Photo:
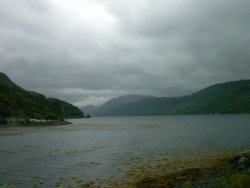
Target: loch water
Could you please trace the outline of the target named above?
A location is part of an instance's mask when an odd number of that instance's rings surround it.
[[[170,160],[177,157],[182,158],[193,152],[232,150],[246,150],[250,149],[250,115],[197,115],[163,116],[109,117],[96,117],[88,119],[70,119],[71,125],[43,127],[16,127],[0,128],[0,187],[56,187],[56,185],[61,185],[63,181],[67,182],[70,188],[69,182],[102,179],[110,177],[122,178],[128,169],[139,164],[165,160]]]

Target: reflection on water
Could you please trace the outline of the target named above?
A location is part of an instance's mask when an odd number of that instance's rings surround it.
[[[214,116],[169,116],[147,117],[113,117],[69,120],[73,123],[72,125],[49,127],[24,127],[0,128],[0,187],[12,186],[15,187],[47,187],[79,185],[88,180],[120,178],[129,173],[132,169],[150,166],[154,166],[163,161],[171,162],[177,159],[189,158],[201,152],[234,150],[250,148],[250,115],[218,115]]]

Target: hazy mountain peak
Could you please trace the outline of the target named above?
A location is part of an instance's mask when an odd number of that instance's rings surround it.
[[[109,111],[114,110],[114,109],[124,105],[136,102],[147,99],[154,98],[154,96],[150,96],[140,95],[130,94],[132,95],[127,95],[116,97],[111,99],[106,102],[93,112],[94,115],[102,114],[103,113],[107,113]]]
[[[102,108],[106,108],[115,107],[129,103],[134,102],[141,100],[150,98],[154,98],[154,96],[150,96],[138,95],[123,95],[125,96],[121,96],[113,98],[104,103],[101,107]]]
[[[84,107],[81,108],[81,109],[84,113],[91,114],[97,109],[97,107],[91,104],[89,105],[88,105]]]

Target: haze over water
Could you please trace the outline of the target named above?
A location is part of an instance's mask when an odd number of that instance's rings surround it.
[[[87,119],[76,119],[68,120],[74,124],[63,126],[41,127],[34,128],[30,127],[24,128],[16,127],[0,129],[0,187],[8,184],[13,186],[22,187],[29,187],[36,185],[42,187],[54,187],[60,181],[74,184],[78,181],[101,179],[111,177],[122,178],[128,170],[139,165],[161,161],[170,161],[177,158],[184,158],[191,155],[196,152],[250,149],[250,139],[249,135],[250,129],[250,115],[197,115],[193,116],[174,116],[120,117],[102,117]]]

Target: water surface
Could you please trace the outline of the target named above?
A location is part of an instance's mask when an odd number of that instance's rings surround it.
[[[0,128],[0,187],[10,186],[15,187],[55,187],[67,182],[67,186],[69,187],[88,180],[103,179],[111,176],[118,178],[122,178],[126,171],[132,167],[138,165],[165,160],[170,161],[176,157],[183,158],[197,151],[233,150],[250,149],[250,115],[199,115],[195,116],[175,116],[131,117],[102,117],[87,119],[77,119],[69,120],[73,124],[64,126],[40,127],[22,127]]]

